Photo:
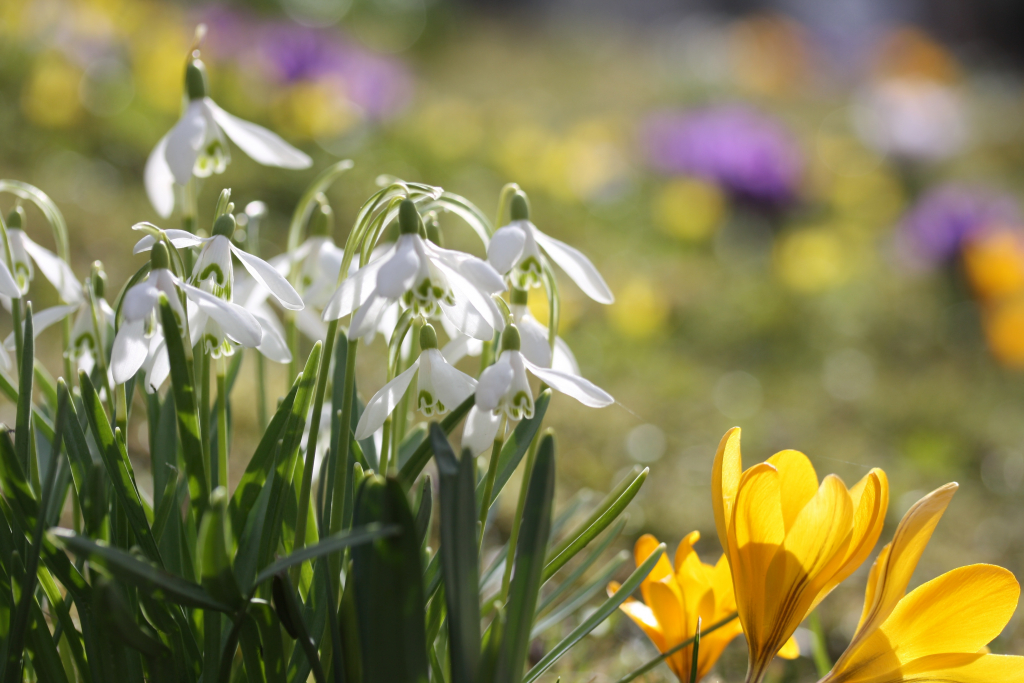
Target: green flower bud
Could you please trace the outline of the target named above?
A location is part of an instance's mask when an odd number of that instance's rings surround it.
[[[511,288],[510,301],[511,305],[528,305],[528,291],[524,289],[515,287]]]
[[[330,237],[334,231],[334,214],[332,209],[328,203],[320,204],[319,210],[314,216],[310,226],[310,235],[314,237]]]
[[[91,279],[92,289],[96,297],[102,299],[105,295],[105,289],[107,282],[107,277],[101,261],[95,261],[92,265]]]
[[[24,208],[18,204],[7,216],[7,229],[23,229],[26,221],[26,216]]]
[[[508,325],[501,335],[501,351],[519,351],[521,347],[521,340],[519,331],[515,325]]]
[[[201,583],[215,598],[231,606],[237,606],[243,601],[232,567],[232,559],[234,555],[233,542],[230,520],[227,509],[228,496],[227,491],[223,486],[218,486],[211,495],[209,509],[202,518],[197,541]]]
[[[510,212],[511,220],[515,221],[522,220],[529,220],[529,204],[526,194],[519,190],[511,199],[510,208]]]
[[[161,241],[154,244],[151,253],[151,270],[164,269],[169,268],[169,253],[165,244]]]
[[[206,68],[202,61],[198,59],[193,59],[186,68],[185,81],[185,86],[188,97],[190,101],[202,99],[206,96],[207,86],[207,81]]]
[[[420,331],[419,338],[421,349],[425,350],[438,348],[438,343],[435,329],[429,324],[424,324]]]
[[[410,198],[402,201],[399,207],[399,228],[401,234],[416,234],[420,233],[422,226],[422,221],[414,202]]]
[[[233,215],[228,213],[219,217],[215,222],[213,228],[213,235],[218,235],[230,238],[234,233],[236,226],[236,221]]]
[[[281,624],[293,639],[298,638],[300,632],[297,624],[302,623],[301,611],[295,596],[295,590],[287,573],[283,571],[274,576],[272,583],[272,598],[276,613]]]

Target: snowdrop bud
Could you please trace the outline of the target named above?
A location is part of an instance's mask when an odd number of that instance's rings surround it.
[[[427,239],[438,246],[443,248],[443,238],[437,218],[435,213],[431,212],[424,222]]]
[[[524,192],[518,191],[512,198],[510,206],[510,212],[511,220],[515,221],[522,220],[529,220],[529,207],[528,200]]]
[[[206,71],[205,66],[201,60],[195,59],[187,66],[185,78],[186,91],[190,101],[205,99],[206,93]]]
[[[420,345],[422,350],[434,349],[438,348],[438,343],[435,329],[429,324],[424,324],[420,330],[419,337]]]
[[[234,233],[236,226],[236,222],[234,217],[231,213],[220,216],[215,222],[213,228],[213,235],[224,236],[230,238]]]
[[[25,212],[23,207],[19,205],[14,208],[7,216],[7,229],[23,229],[25,222]]]
[[[399,228],[401,234],[419,234],[422,227],[422,221],[414,203],[412,200],[407,199],[402,201],[399,207]]]
[[[501,335],[501,351],[519,351],[521,347],[521,340],[519,331],[515,325],[508,325]]]
[[[528,291],[514,286],[511,290],[510,299],[511,305],[528,305]]]
[[[313,237],[330,237],[334,231],[334,214],[329,204],[322,203],[313,218],[310,227],[310,235]]]
[[[162,242],[156,242],[151,251],[151,270],[166,269],[169,267],[169,254],[166,245]]]
[[[107,282],[107,277],[101,261],[94,261],[92,265],[91,280],[93,292],[97,298],[104,298],[105,294],[105,289]]]

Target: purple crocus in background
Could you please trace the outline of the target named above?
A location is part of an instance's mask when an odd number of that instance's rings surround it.
[[[956,256],[967,241],[984,230],[997,224],[1017,224],[1019,220],[1018,206],[1013,197],[987,188],[962,184],[950,183],[936,187],[924,195],[902,220],[898,237],[907,256],[917,261],[923,261],[924,265],[945,262]]]
[[[655,114],[648,119],[644,129],[644,141],[649,164],[663,173],[692,175],[714,182],[738,199],[776,207],[792,202],[798,194],[803,168],[802,154],[795,140],[779,122],[753,109],[739,105],[720,105],[688,112],[668,111]]]

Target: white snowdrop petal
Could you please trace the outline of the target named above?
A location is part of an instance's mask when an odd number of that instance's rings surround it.
[[[551,369],[539,367],[528,360],[524,359],[526,367],[532,374],[555,390],[574,398],[586,406],[598,408],[607,406],[615,402],[613,397],[605,391],[584,378]]]
[[[574,375],[580,375],[580,369],[575,357],[568,345],[561,337],[556,337],[554,350],[552,358],[551,368],[564,373]]]
[[[377,326],[384,311],[392,301],[375,293],[364,305],[360,307],[352,319],[348,335],[350,339],[359,339],[376,330]]]
[[[527,313],[518,317],[517,327],[520,333],[522,354],[533,363],[542,367],[550,367],[552,363],[552,354],[548,338],[549,330]]]
[[[614,296],[601,276],[589,259],[578,250],[560,241],[545,234],[534,228],[531,233],[538,244],[556,264],[562,268],[565,272],[580,288],[584,293],[599,303],[610,304],[614,302]]]
[[[33,338],[37,338],[42,332],[56,323],[77,312],[80,307],[79,303],[74,305],[61,305],[47,308],[33,314]],[[11,338],[13,343],[13,334]],[[11,346],[7,348],[15,348]]]
[[[484,370],[481,374],[477,384],[475,405],[483,410],[492,411],[497,408],[501,399],[511,387],[514,377],[514,373],[510,358],[510,352],[506,351],[501,354],[496,362]]]
[[[458,272],[446,264],[434,262],[435,266],[443,273],[455,295],[457,300],[462,297],[477,311],[492,328],[499,331],[504,329],[505,321],[500,311],[489,294],[483,292],[465,278]]]
[[[197,100],[190,103],[182,117],[166,136],[165,159],[176,182],[180,185],[186,185],[192,176],[194,166],[200,150],[206,137],[208,123],[203,109],[202,102]]]
[[[328,332],[328,327],[323,321],[320,316],[309,308],[306,308],[297,312],[294,319],[296,326],[301,333],[311,340],[325,340]]]
[[[503,275],[509,272],[518,261],[522,254],[526,238],[523,228],[517,223],[513,223],[498,229],[491,238],[487,251],[487,259],[497,272]]]
[[[436,349],[429,349],[423,352],[423,357],[429,357],[430,361],[432,382],[435,396],[447,409],[453,409],[464,401],[474,392],[477,383],[475,379],[448,364],[441,352]]]
[[[441,353],[449,363],[453,365],[462,359],[468,356],[479,356],[482,352],[483,342],[468,335],[459,333],[455,336],[441,349]]]
[[[175,201],[174,176],[167,162],[166,155],[166,147],[169,135],[161,138],[148,157],[144,172],[144,182],[148,198],[156,211],[161,217],[166,218],[170,216],[173,210]]]
[[[421,258],[416,246],[416,241],[422,239],[415,235],[402,235],[397,242],[395,252],[381,267],[377,275],[376,283],[377,289],[383,296],[394,299],[399,297],[413,286],[421,269]]]
[[[262,329],[253,315],[240,306],[225,301],[209,293],[192,286],[183,283],[187,296],[198,305],[199,309],[218,323],[227,335],[243,346],[251,348],[258,346],[262,338]]]
[[[289,144],[276,134],[256,124],[244,120],[230,114],[217,105],[213,100],[208,97],[201,101],[216,123],[227,136],[250,157],[261,164],[291,169],[303,169],[312,166],[312,160],[308,155]]]
[[[169,355],[166,348],[166,340],[161,338],[155,348],[151,349],[149,362],[146,370],[145,381],[144,385],[148,393],[153,393],[157,391],[166,380],[170,373]]]
[[[24,234],[21,241],[25,250],[33,260],[43,275],[55,288],[64,302],[71,303],[76,303],[82,300],[83,296],[81,287],[69,265],[62,259],[55,254],[37,244]]]
[[[336,320],[349,314],[367,301],[376,289],[377,276],[378,272],[394,248],[392,247],[385,251],[381,257],[372,261],[347,277],[337,289],[325,307],[322,318],[326,321]]]
[[[262,338],[256,349],[270,360],[279,363],[287,363],[291,361],[292,357],[286,341],[283,329],[271,310],[265,305],[250,311],[262,328]]]
[[[184,230],[176,229],[166,229],[164,232],[175,248],[182,248],[203,245],[204,239]],[[133,249],[133,254],[139,254],[151,250],[157,239],[152,235],[144,235],[136,244]]]
[[[304,306],[302,299],[291,285],[275,268],[265,261],[231,245],[231,250],[253,277],[267,288],[282,306],[290,310],[301,310]]]
[[[10,356],[4,345],[0,345],[0,369],[7,371],[12,370],[13,364]]]
[[[11,272],[5,263],[0,262],[0,295],[10,298],[20,298],[21,293]]]
[[[493,339],[494,335],[494,329],[481,314],[464,299],[456,297],[454,304],[450,305],[442,301],[438,303],[444,315],[441,320],[450,322],[460,335],[466,335],[481,342]]]
[[[134,322],[143,319],[151,313],[157,304],[160,291],[150,278],[134,286],[126,292],[122,304],[122,313],[125,320]]]
[[[464,449],[468,448],[474,455],[478,455],[491,448],[500,426],[500,416],[495,414],[490,410],[484,410],[474,406],[470,411],[466,419],[461,445]]]
[[[123,384],[136,374],[146,361],[149,350],[149,343],[145,335],[145,321],[141,319],[133,321],[127,321],[120,327],[114,340],[111,355],[110,369],[115,383]]]
[[[503,278],[489,262],[463,252],[441,248],[429,242],[424,242],[424,250],[433,260],[440,260],[456,270],[481,291],[491,294],[499,294],[507,289]]]
[[[370,436],[383,425],[385,421],[395,408],[400,400],[405,394],[419,366],[420,362],[418,358],[409,368],[389,382],[376,393],[367,404],[356,427],[355,436],[356,440],[362,440]]]

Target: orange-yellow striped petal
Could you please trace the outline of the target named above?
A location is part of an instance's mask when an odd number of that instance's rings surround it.
[[[742,465],[740,449],[741,430],[735,426],[724,435],[718,447],[713,465],[712,482],[712,501],[717,531],[723,551],[727,556],[730,552],[729,533],[733,516],[733,507],[742,474]]]
[[[811,462],[803,453],[793,450],[783,450],[770,457],[766,462],[774,466],[779,472],[782,511],[786,532],[790,530],[804,506],[814,497],[819,487],[817,475]]]

